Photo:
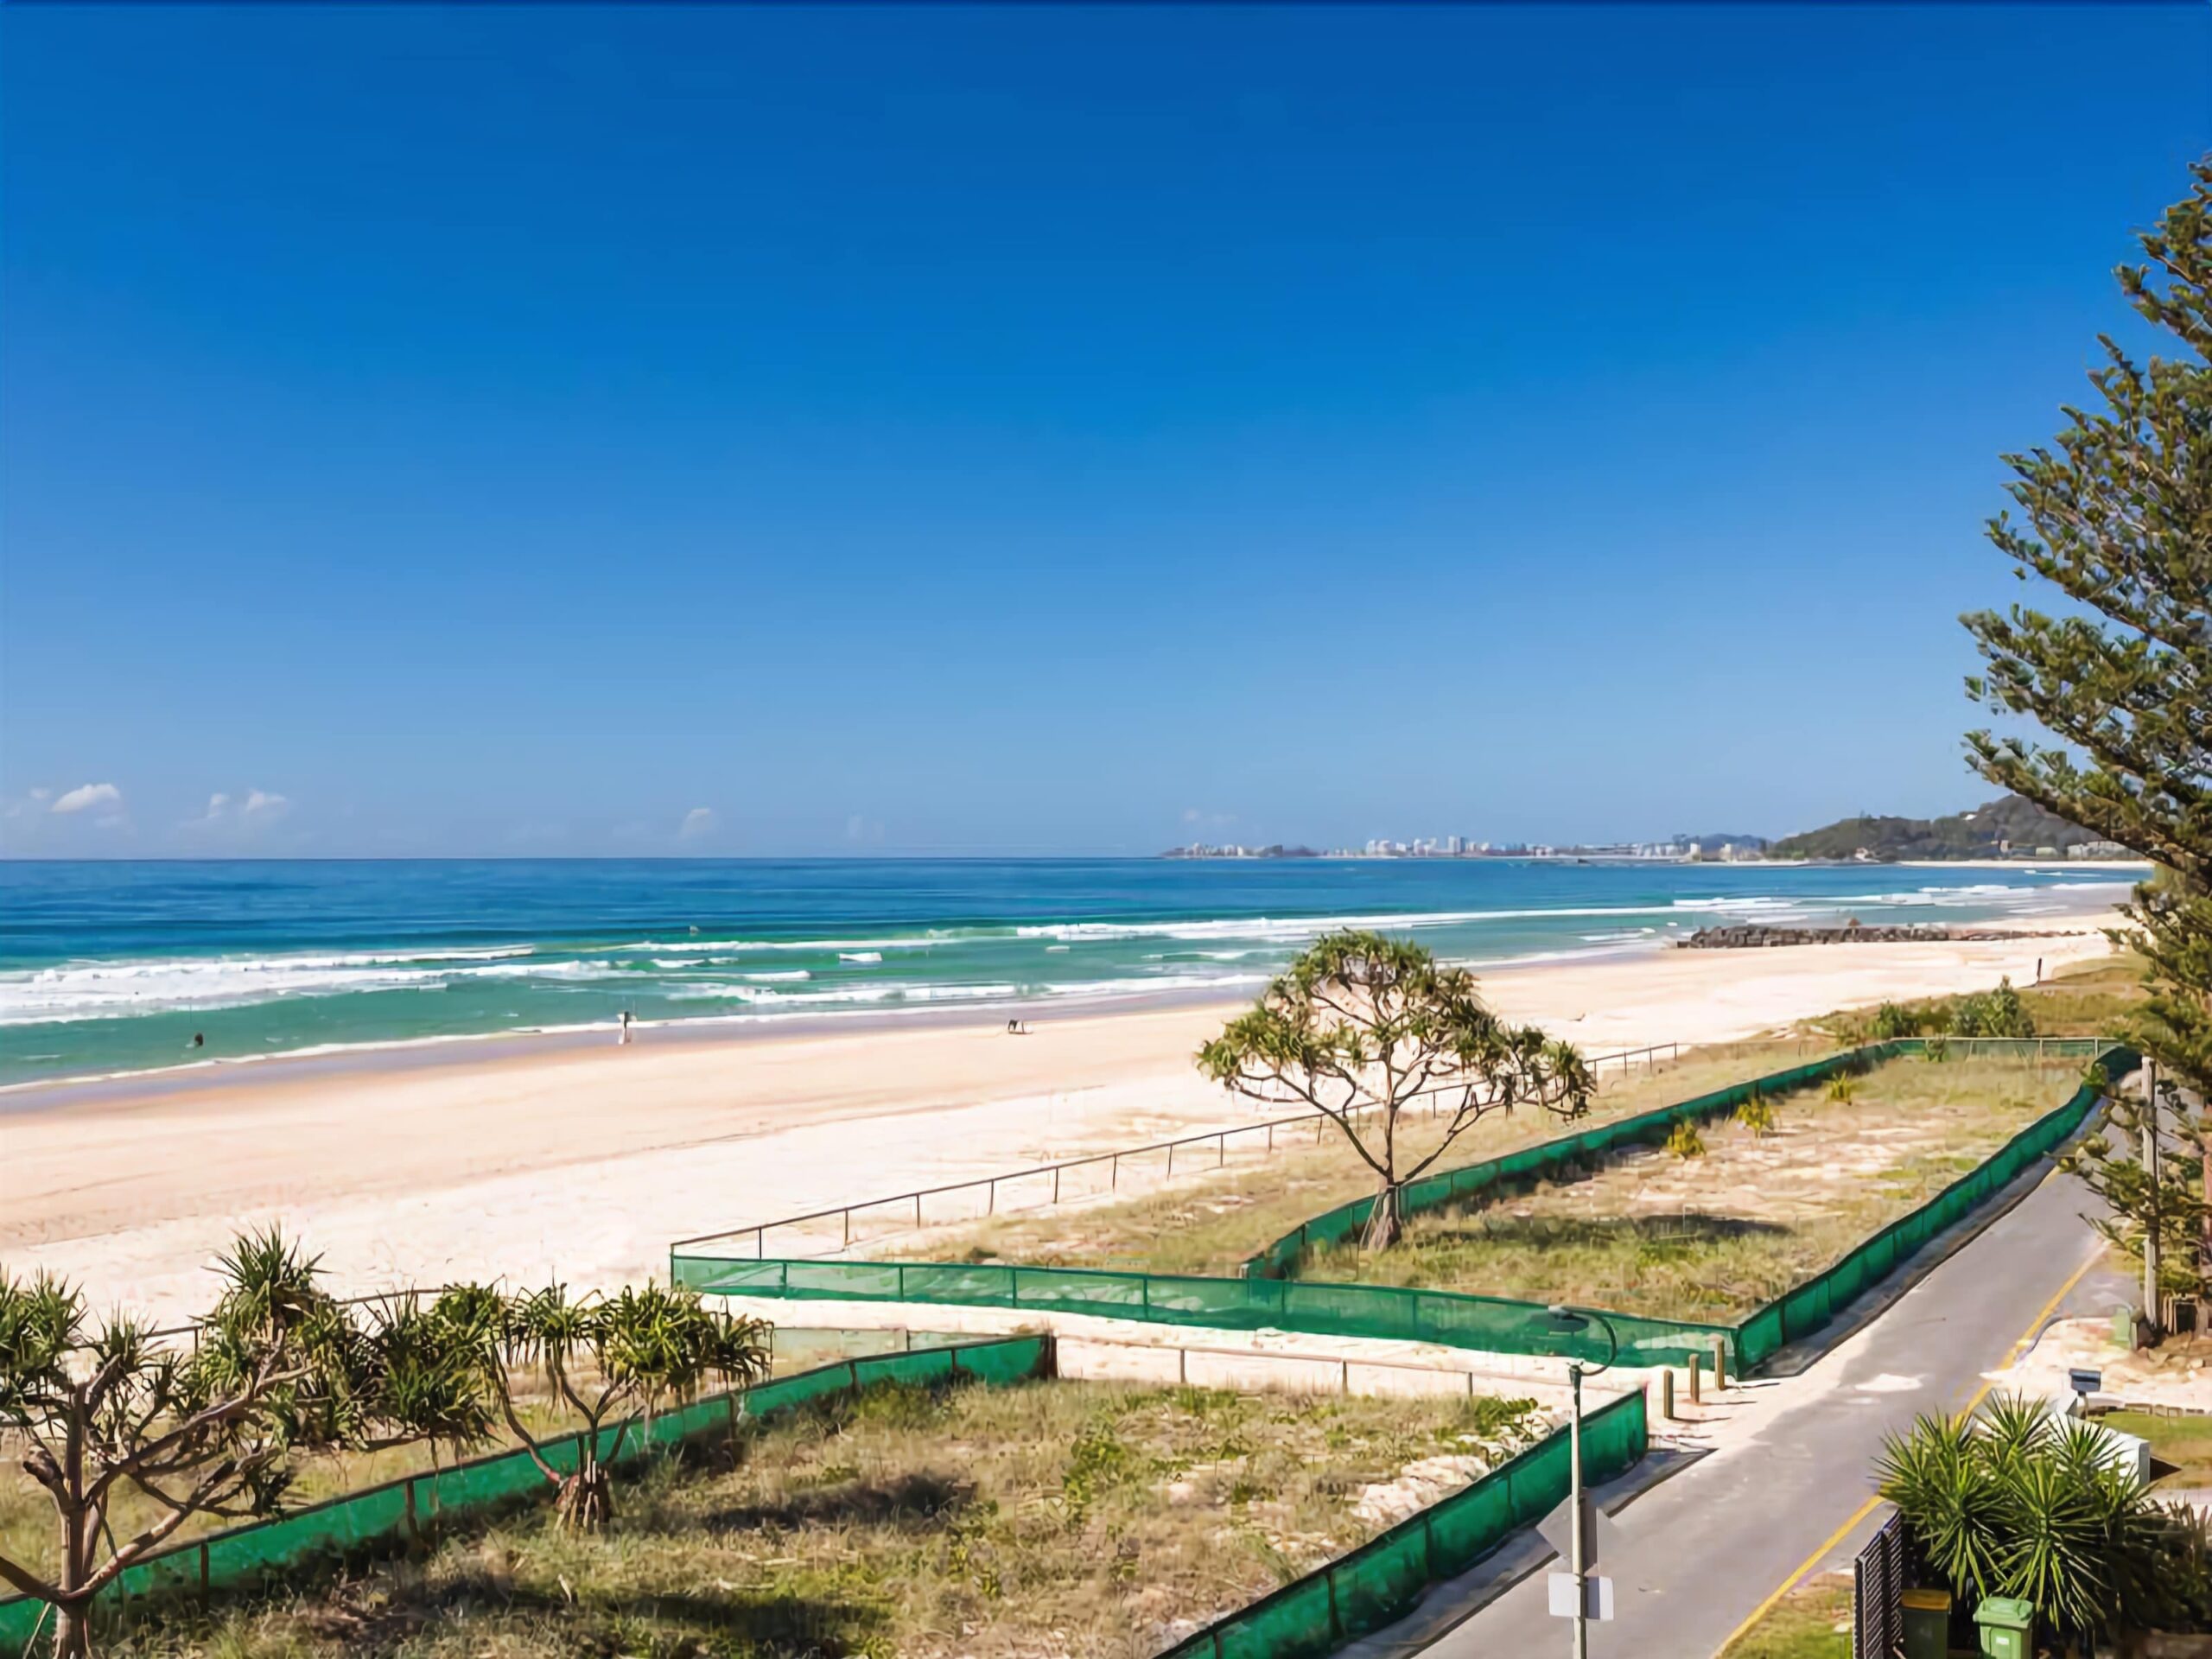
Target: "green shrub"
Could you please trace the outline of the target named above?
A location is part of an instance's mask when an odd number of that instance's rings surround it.
[[[1677,1122],[1669,1137],[1666,1150],[1678,1158],[1687,1160],[1704,1157],[1707,1149],[1700,1133],[1695,1122],[1687,1120]]]
[[[1885,1001],[1876,1011],[1870,1028],[1875,1040],[1891,1040],[1918,1036],[1925,1028],[1929,1020],[1924,1011]]]
[[[1967,995],[1955,999],[1949,1014],[1948,1031],[1962,1037],[1996,1038],[2027,1038],[2036,1035],[2035,1022],[2007,976],[1993,990]]]
[[[1775,1128],[1777,1122],[1776,1114],[1771,1104],[1755,1086],[1736,1109],[1734,1120],[1751,1132],[1755,1138],[1760,1138]]]
[[[1948,1039],[1942,1034],[1929,1036],[1923,1044],[1923,1058],[1929,1063],[1937,1064],[1944,1063],[1948,1058]]]
[[[1828,1100],[1841,1103],[1847,1103],[1854,1098],[1857,1086],[1854,1077],[1847,1072],[1841,1072],[1830,1078],[1827,1090]]]

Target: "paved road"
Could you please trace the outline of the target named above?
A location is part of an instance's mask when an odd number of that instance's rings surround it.
[[[1599,1569],[1614,1579],[1617,1621],[1591,1630],[1592,1659],[1710,1659],[1740,1624],[1872,1496],[1869,1469],[1885,1435],[1924,1411],[1962,1408],[2061,1291],[2097,1254],[2097,1241],[2080,1218],[2088,1198],[2075,1182],[2036,1168],[2020,1178],[2026,1196],[1867,1324],[1797,1376],[1743,1389],[1745,1435],[1723,1435],[1723,1446],[1617,1510],[1622,1536]],[[1568,1625],[1546,1614],[1548,1545],[1525,1537],[1460,1580],[1433,1591],[1416,1615],[1354,1650],[1368,1656],[1422,1652],[1434,1659],[1510,1659],[1567,1651]],[[2062,1313],[2106,1310],[2128,1297],[2126,1283],[2097,1270],[2077,1281],[2058,1305]],[[1868,1516],[1828,1548],[1823,1566],[1847,1562],[1877,1522]],[[1497,1584],[1523,1572],[1529,1575],[1500,1594]],[[1625,1492],[1599,1495],[1609,1511]]]

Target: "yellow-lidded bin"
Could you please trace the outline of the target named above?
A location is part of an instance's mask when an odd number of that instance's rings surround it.
[[[1904,1659],[1946,1659],[1952,1596],[1946,1589],[1907,1589],[1901,1593]]]
[[[2034,1620],[2034,1606],[2027,1601],[2007,1598],[1989,1598],[1980,1602],[1974,1615],[1980,1637],[1979,1652],[1986,1659],[2033,1659],[2031,1636]]]

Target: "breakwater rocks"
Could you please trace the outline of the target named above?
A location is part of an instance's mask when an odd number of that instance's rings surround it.
[[[1857,943],[1993,942],[2016,939],[2034,930],[1980,931],[1909,925],[1858,925],[1854,924],[1839,927],[1797,928],[1745,924],[1705,928],[1678,942],[1678,949],[1752,949],[1809,944]]]

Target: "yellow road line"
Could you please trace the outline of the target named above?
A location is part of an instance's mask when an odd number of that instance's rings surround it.
[[[2013,1344],[1997,1370],[2005,1370],[2033,1344],[2044,1323],[2054,1314],[2062,1302],[2101,1259],[2102,1251],[2092,1253],[2041,1308],[2021,1337]],[[1970,1414],[1985,1399],[1994,1385],[1992,1381],[1985,1381],[1964,1408],[1961,1414]]]
[[[1871,1497],[1794,1570],[1726,1638],[1719,1650],[1723,1654],[1757,1624],[1838,1545],[1884,1501],[1878,1496]],[[2044,1324],[2102,1256],[2097,1251],[2084,1261],[2037,1313],[2022,1336],[2012,1344],[1998,1369],[2005,1369],[2033,1344]],[[1988,1395],[1993,1384],[1986,1380],[1959,1414],[1970,1414]]]

